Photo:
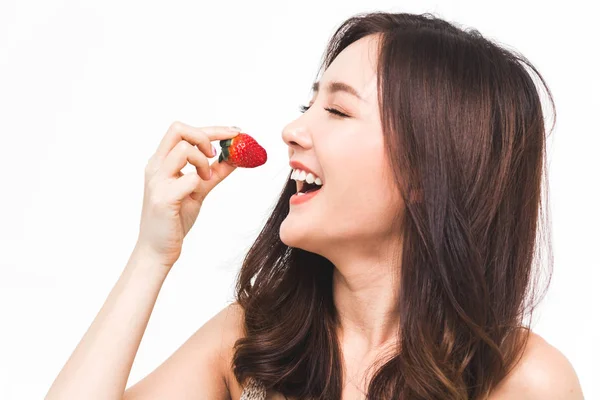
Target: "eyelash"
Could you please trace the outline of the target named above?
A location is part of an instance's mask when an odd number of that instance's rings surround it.
[[[349,116],[335,109],[331,108],[325,108],[326,111],[337,116],[344,117],[344,118],[349,117]],[[301,105],[300,108],[300,112],[304,113],[305,112],[311,107],[309,106]]]

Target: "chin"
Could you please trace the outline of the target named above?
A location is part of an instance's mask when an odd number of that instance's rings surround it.
[[[290,224],[290,219],[289,215],[281,222],[279,229],[279,236],[281,241],[286,245],[290,247],[298,247],[297,245],[300,240],[298,228],[289,225],[293,225],[293,223]]]

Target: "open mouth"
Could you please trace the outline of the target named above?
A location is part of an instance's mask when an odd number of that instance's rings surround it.
[[[314,183],[307,183],[306,181],[302,181],[298,183],[300,183],[300,187],[298,191],[298,193],[304,193],[304,194],[319,190],[321,189],[322,185],[318,185]]]

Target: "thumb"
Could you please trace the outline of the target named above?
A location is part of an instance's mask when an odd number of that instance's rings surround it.
[[[212,172],[212,176],[209,180],[205,182],[205,187],[207,188],[207,192],[209,192],[217,185],[233,172],[237,167],[233,166],[226,162],[219,162],[216,160],[211,164],[210,168]]]

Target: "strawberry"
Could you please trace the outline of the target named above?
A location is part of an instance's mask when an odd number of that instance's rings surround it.
[[[256,142],[256,140],[249,135],[244,133],[240,133],[231,139],[221,140],[220,143],[222,150],[218,160],[220,162],[224,160],[235,167],[253,168],[264,164],[267,160],[266,150]]]

